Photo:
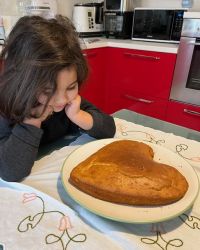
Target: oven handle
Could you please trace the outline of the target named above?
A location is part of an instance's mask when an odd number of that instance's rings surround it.
[[[193,111],[188,109],[184,109],[184,111],[185,113],[197,116],[200,116],[200,113],[196,111]]]
[[[190,41],[189,43],[188,41],[188,44],[193,45],[200,45],[200,43],[194,41]]]

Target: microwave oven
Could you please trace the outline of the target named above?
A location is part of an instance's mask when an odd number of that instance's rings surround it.
[[[133,17],[132,36],[132,40],[154,41],[161,42],[166,42],[179,43],[182,29],[184,12],[188,10],[184,8],[182,9],[170,9],[152,8],[154,9],[148,8],[135,8]]]

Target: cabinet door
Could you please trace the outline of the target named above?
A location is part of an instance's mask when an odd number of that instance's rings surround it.
[[[107,87],[106,105],[107,111],[111,113],[122,108],[126,108],[151,116],[161,119],[165,119],[167,103],[170,91],[176,56],[173,54],[144,51],[126,49],[116,48],[110,48],[108,55],[108,65],[109,70],[106,75],[106,89]]]
[[[176,58],[176,54],[145,51],[128,49],[114,48],[110,48],[109,54],[109,67],[111,71],[112,76],[109,80],[113,88],[119,85],[123,87],[129,85],[130,89],[134,89],[134,91],[143,94],[158,98],[161,98],[167,100],[169,96]]]
[[[99,48],[97,49],[92,49],[84,50],[83,53],[88,63],[89,69],[89,73],[88,78],[85,83],[81,86],[80,93],[83,97],[95,105],[102,110],[105,111],[105,65],[104,54],[106,50],[106,48]]]
[[[189,128],[199,131],[200,131],[200,107],[181,103],[173,101],[169,101],[167,109],[167,121]]]
[[[119,92],[118,93],[118,94],[113,95],[109,98],[108,105],[108,113],[112,113],[117,111],[121,109],[127,109],[146,115],[154,117],[159,119],[163,119],[164,120],[166,115],[167,101],[153,97],[145,96],[145,97],[138,93],[134,92],[133,91],[128,93],[128,92],[123,90]]]

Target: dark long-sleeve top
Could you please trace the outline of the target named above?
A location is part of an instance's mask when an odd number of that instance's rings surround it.
[[[39,147],[43,145],[54,141],[66,135],[71,133],[71,131],[78,128],[77,124],[72,123],[66,115],[64,109],[63,111],[55,113],[48,119],[43,122],[40,128],[30,125],[23,123],[12,125],[9,121],[2,117],[0,117],[0,177],[7,181],[19,181],[30,174],[33,165],[35,160],[36,160]],[[85,132],[91,136],[98,139],[109,138],[113,137],[116,130],[114,121],[113,117],[110,116],[102,112],[90,103],[82,98],[81,105],[81,109],[86,111],[92,115],[93,119],[93,127]]]

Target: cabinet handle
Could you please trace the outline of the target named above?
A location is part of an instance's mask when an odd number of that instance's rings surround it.
[[[197,116],[200,116],[200,113],[199,112],[186,109],[184,109],[184,111],[185,113]]]
[[[123,53],[127,56],[138,58],[141,58],[153,60],[160,60],[160,57],[152,56],[143,55],[139,54],[125,53]]]
[[[97,53],[96,52],[93,52],[89,53],[83,53],[83,56],[88,57],[93,57],[97,55]]]
[[[141,98],[137,98],[126,94],[123,96],[128,99],[140,102],[148,104],[150,104],[154,102],[153,100],[149,100]]]

